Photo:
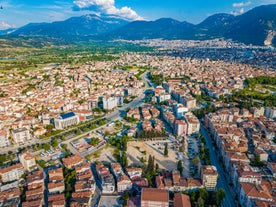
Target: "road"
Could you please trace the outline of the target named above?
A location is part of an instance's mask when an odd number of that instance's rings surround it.
[[[200,131],[201,133],[204,137],[206,141],[206,143],[209,149],[211,161],[212,165],[216,166],[219,176],[217,186],[217,188],[222,188],[225,190],[226,196],[223,202],[223,207],[235,207],[235,200],[232,194],[226,178],[226,176],[222,167],[219,161],[219,159],[216,152],[213,147],[210,136],[209,135],[207,130],[206,130],[202,124],[201,123]]]

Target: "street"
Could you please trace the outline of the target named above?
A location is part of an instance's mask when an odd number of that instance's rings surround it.
[[[235,199],[232,194],[226,178],[226,176],[221,165],[219,161],[219,159],[213,147],[210,136],[209,136],[208,132],[201,123],[200,131],[203,136],[204,136],[205,140],[210,152],[211,163],[216,167],[219,175],[218,179],[217,188],[222,188],[225,190],[226,196],[224,199],[223,204],[224,207],[235,207]]]

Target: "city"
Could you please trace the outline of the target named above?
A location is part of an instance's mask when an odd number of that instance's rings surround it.
[[[241,35],[237,37],[221,32],[220,28],[234,29],[241,19],[263,8],[276,14],[276,4],[257,7],[237,15],[215,14],[199,24],[192,24],[164,18],[154,21],[146,21],[129,7],[117,8],[114,2],[109,4],[78,0],[70,3],[70,11],[82,12],[89,2],[89,10],[99,7],[103,13],[101,17],[90,15],[68,19],[82,18],[81,23],[93,21],[98,30],[92,34],[80,29],[69,35],[66,26],[52,30],[44,37],[43,30],[54,25],[65,24],[67,20],[58,22],[32,24],[0,33],[0,141],[0,207],[155,207],[211,207],[272,207],[276,206],[276,73],[275,26],[271,21],[261,44],[257,44],[259,40]],[[189,33],[182,37],[171,24],[176,26],[180,31],[184,24]],[[231,3],[234,8],[245,7],[255,2]],[[128,11],[137,22],[125,21]],[[10,5],[4,1],[0,9],[5,11]],[[134,36],[133,27],[140,23],[141,30],[137,29]],[[205,26],[213,17],[215,21],[209,27]],[[151,28],[157,22],[159,27]]]

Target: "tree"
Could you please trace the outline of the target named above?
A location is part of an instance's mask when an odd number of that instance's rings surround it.
[[[196,204],[197,207],[204,207],[204,202],[203,198],[199,197]]]
[[[56,139],[52,138],[51,142],[51,146],[54,148],[57,148],[58,146],[58,141]]]
[[[123,166],[125,168],[128,166],[128,162],[126,153],[124,151],[121,158],[122,167]]]
[[[50,150],[51,148],[50,144],[49,143],[45,143],[43,146],[44,149],[46,150]]]
[[[155,165],[155,171],[157,172],[159,170],[159,166],[157,162]]]
[[[193,158],[192,163],[195,165],[197,165],[200,161],[198,157],[194,157],[196,158]]]
[[[202,199],[206,201],[208,198],[208,192],[205,188],[201,188],[200,190],[199,188],[199,195]]]
[[[215,193],[215,197],[217,206],[221,206],[222,202],[226,195],[224,189],[218,189]]]
[[[153,158],[150,154],[149,156],[148,161],[148,168],[147,169],[150,174],[152,174],[154,171],[154,156]]]
[[[164,152],[164,156],[168,156],[168,143],[165,144]]]
[[[179,160],[177,165],[177,169],[180,173],[181,175],[183,171],[183,167],[182,162],[183,161]]]
[[[129,192],[126,191],[126,193],[125,191],[121,198],[123,201],[123,206],[127,206],[130,194],[129,196]]]

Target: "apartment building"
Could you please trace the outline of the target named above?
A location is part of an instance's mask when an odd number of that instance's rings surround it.
[[[146,207],[169,207],[169,194],[168,190],[165,190],[153,188],[144,188],[142,189],[141,200],[141,206]]]
[[[218,173],[216,168],[215,166],[207,165],[206,166],[202,166],[201,171],[201,177],[203,186],[208,190],[212,191],[216,189],[217,181],[218,177]]]
[[[58,116],[54,119],[55,128],[60,130],[66,128],[70,126],[75,125],[79,123],[79,117],[73,112],[69,112],[65,114],[62,114]]]
[[[0,131],[0,148],[3,147],[5,147],[10,145],[9,136],[9,131],[5,129],[1,130]]]
[[[26,171],[31,171],[35,169],[37,169],[37,165],[35,159],[35,157],[29,152],[27,151],[19,155],[19,159],[21,163]]]
[[[31,137],[28,129],[24,127],[23,128],[19,128],[14,130],[12,130],[12,137],[15,143],[17,144],[21,144],[26,142],[27,141],[31,139]]]
[[[1,181],[5,183],[6,182],[14,181],[15,180],[19,180],[24,173],[24,169],[21,163],[17,163],[19,164],[12,165],[8,167],[0,169],[0,173]]]

